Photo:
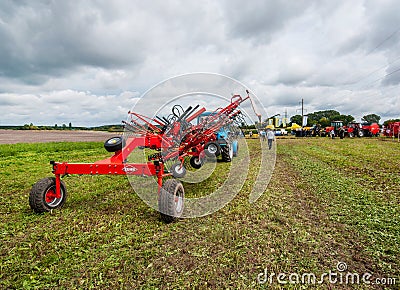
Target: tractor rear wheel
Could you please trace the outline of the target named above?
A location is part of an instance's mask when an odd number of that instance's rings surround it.
[[[61,208],[64,204],[67,197],[67,193],[65,183],[61,180],[60,187],[60,197],[56,197],[56,181],[54,177],[48,177],[40,180],[34,184],[30,192],[29,201],[30,207],[37,213],[49,212],[50,211],[57,208]]]
[[[222,160],[226,162],[231,162],[233,158],[233,147],[231,144],[226,146],[221,147],[221,152]]]
[[[182,183],[174,179],[167,179],[164,183],[160,190],[158,200],[158,205],[160,213],[161,219],[166,223],[170,223],[174,221],[182,215],[184,207],[184,189]]]

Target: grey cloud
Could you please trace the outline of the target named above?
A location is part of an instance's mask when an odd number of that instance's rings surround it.
[[[382,84],[386,86],[397,85],[399,85],[400,83],[400,64],[390,65],[386,70],[386,74],[383,80],[382,79]]]
[[[117,124],[126,119],[129,108],[133,106],[137,97],[137,93],[133,92],[124,92],[118,95],[99,96],[85,92],[81,92],[69,90],[40,95],[27,94],[29,95],[0,94],[0,106],[6,109],[1,118],[1,124],[21,124],[34,122],[34,124],[45,125],[56,123],[60,124],[71,122],[78,126],[87,126],[107,124]],[[48,119],[51,115],[51,120]]]
[[[284,27],[290,19],[299,16],[313,1],[272,1],[258,0],[249,2],[245,2],[238,0],[233,1],[226,1],[224,5],[224,11],[226,19],[227,19],[226,24],[228,28],[228,33],[233,37],[253,40],[257,43],[265,43],[270,41],[274,33],[276,33]]]
[[[114,23],[106,21],[103,16],[105,7],[98,7],[82,2],[50,2],[42,1],[31,4],[12,2],[2,2],[0,10],[4,12],[0,15],[0,34],[2,41],[0,48],[2,55],[0,62],[0,73],[3,77],[18,78],[27,82],[38,83],[43,83],[48,75],[59,76],[79,67],[86,66],[109,68],[120,67],[129,64],[136,64],[142,61],[142,53],[143,49],[140,45],[139,36],[119,35]]]
[[[397,95],[400,73],[381,78],[398,67],[398,62],[391,63],[398,58],[400,31],[389,37],[400,25],[397,20],[400,11],[396,1],[250,1],[142,1],[42,1],[0,1],[0,110],[5,113],[0,120],[2,124],[11,122],[21,115],[21,120],[51,124],[70,121],[86,124],[118,123],[131,107],[134,96],[122,97],[124,91],[143,93],[153,85],[171,76],[198,71],[222,73],[240,80],[256,93],[270,114],[287,109],[294,114],[301,98],[305,98],[309,110],[340,109],[342,113],[360,115],[365,111],[385,112],[387,116],[394,113],[386,112],[386,105],[374,99],[383,100],[387,103]],[[143,106],[143,114],[154,114],[161,99],[155,97]],[[167,87],[161,94],[169,96],[174,92]],[[208,106],[211,110],[218,103],[209,101]],[[391,112],[398,112],[398,108],[390,103]],[[222,92],[228,96],[235,88]],[[187,87],[195,87],[193,83],[186,83]],[[47,109],[58,114],[49,114]],[[56,116],[62,116],[63,120],[58,120]]]
[[[400,6],[397,0],[390,0],[388,1],[365,1],[366,16],[368,20],[369,29],[368,34],[367,51],[368,53],[382,51],[388,51],[392,49],[400,50],[400,21],[399,23]]]

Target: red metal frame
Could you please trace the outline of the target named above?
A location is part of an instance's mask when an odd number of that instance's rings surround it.
[[[123,148],[114,153],[111,157],[91,163],[85,163],[51,162],[56,180],[56,197],[61,198],[61,176],[70,174],[101,175],[127,175],[156,176],[159,187],[161,187],[163,178],[167,176],[171,176],[171,173],[164,173],[164,161],[171,159],[178,158],[182,165],[185,157],[190,156],[203,157],[205,144],[216,139],[215,132],[225,125],[232,123],[234,118],[240,114],[240,111],[235,111],[240,104],[251,97],[249,95],[243,99],[240,95],[233,95],[231,102],[227,107],[218,109],[197,125],[192,125],[191,122],[207,110],[204,107],[196,111],[197,107],[193,108],[189,107],[181,116],[176,118],[173,122],[168,124],[133,112],[129,112],[131,118],[130,122],[124,122],[128,129],[132,129],[134,135],[126,139]],[[154,149],[162,152],[159,157],[144,163],[127,163],[127,157],[138,147]]]

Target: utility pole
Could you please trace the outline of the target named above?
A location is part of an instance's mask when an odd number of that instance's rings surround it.
[[[301,125],[303,129],[304,112],[304,111],[308,111],[305,109],[304,108],[304,100],[302,97],[301,102],[298,103],[301,104],[301,118],[302,116],[301,123],[303,125]],[[298,111],[297,109],[296,111]]]
[[[282,123],[284,123],[284,127],[286,128],[288,121],[288,119],[287,108],[285,108],[284,118]]]
[[[304,100],[302,97],[301,101],[301,105],[302,119],[302,127],[303,127],[304,113]]]

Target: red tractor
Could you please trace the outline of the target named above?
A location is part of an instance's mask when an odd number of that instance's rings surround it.
[[[356,136],[359,137],[366,137],[379,136],[380,128],[377,123],[366,123],[362,124],[355,122],[351,122],[346,126],[344,126],[342,121],[333,121],[330,126],[325,128],[320,134],[322,136],[330,136],[333,130],[334,136],[339,136],[342,140],[346,136],[352,138]]]
[[[358,137],[362,137],[364,136],[364,132],[360,123],[354,122],[350,122],[347,127],[347,132],[349,137],[351,137],[351,138],[356,136]]]
[[[327,136],[332,136],[332,138],[335,136],[339,136],[341,140],[342,139],[344,138],[347,132],[346,129],[347,128],[343,126],[343,121],[333,121],[332,123],[331,121],[331,126],[326,127],[325,130],[321,131],[321,133],[320,133],[322,137]]]

